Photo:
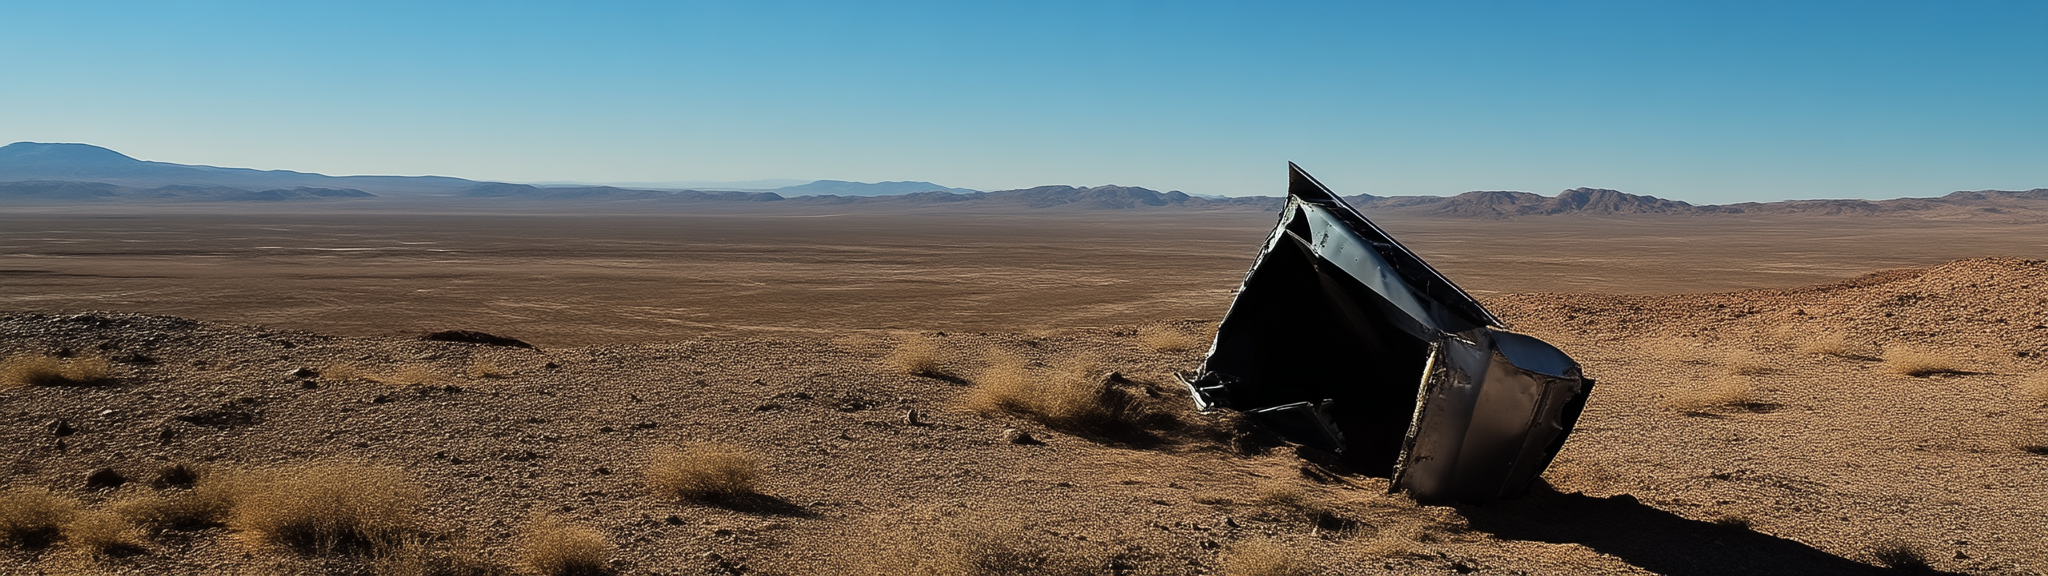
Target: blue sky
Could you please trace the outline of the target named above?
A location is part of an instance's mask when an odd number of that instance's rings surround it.
[[[918,180],[982,189],[1110,183],[1228,195],[1281,193],[1286,160],[1295,160],[1343,193],[1448,195],[1469,190],[1555,191],[1584,185],[1707,203],[1794,198],[1931,196],[1961,189],[2048,187],[2048,2],[1055,2],[0,2],[0,141],[91,142],[149,160],[346,174],[436,174],[505,181],[645,181],[769,179]]]

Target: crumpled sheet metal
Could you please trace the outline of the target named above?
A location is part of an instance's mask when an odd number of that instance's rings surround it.
[[[1181,376],[1201,410],[1232,408],[1285,439],[1336,455],[1348,469],[1393,478],[1390,487],[1428,500],[1485,500],[1524,494],[1562,447],[1593,385],[1575,361],[1545,342],[1509,331],[1484,307],[1299,168],[1290,164],[1289,200],[1220,327],[1202,367]]]

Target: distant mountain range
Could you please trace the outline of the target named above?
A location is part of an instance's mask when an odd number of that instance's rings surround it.
[[[869,183],[823,180],[765,190],[685,190],[583,185],[553,186],[483,182],[440,176],[337,176],[288,171],[212,167],[137,160],[112,150],[85,144],[18,143],[0,147],[0,203],[155,202],[266,202],[367,201],[428,197],[461,202],[634,202],[666,205],[702,202],[771,202],[793,204],[902,206],[967,204],[1039,209],[1229,208],[1278,210],[1282,197],[1217,197],[1112,185],[1091,187],[1051,186],[986,192],[913,181]],[[1939,197],[1884,200],[1802,200],[1705,206],[1606,189],[1573,188],[1552,196],[1513,191],[1475,191],[1452,196],[1350,196],[1346,201],[1371,214],[1387,213],[1466,218],[1508,218],[1559,215],[1720,214],[1912,215],[1926,217],[1964,217],[1991,214],[2020,214],[2048,218],[2048,188],[2023,191],[1961,191]]]

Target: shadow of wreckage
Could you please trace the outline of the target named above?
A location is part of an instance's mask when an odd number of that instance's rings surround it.
[[[1405,490],[1422,500],[1488,500],[1521,496],[1561,449],[1594,384],[1567,355],[1539,339],[1506,331],[1500,319],[1291,162],[1289,196],[1279,221],[1240,288],[1200,369],[1178,375],[1201,411],[1230,408],[1289,441],[1332,454],[1348,470],[1392,478],[1390,490]]]

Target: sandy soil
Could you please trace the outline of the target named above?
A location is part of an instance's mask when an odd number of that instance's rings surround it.
[[[83,478],[105,466],[139,478],[169,461],[239,469],[338,459],[396,466],[427,490],[426,528],[508,563],[520,553],[519,527],[537,510],[599,529],[618,549],[613,563],[621,574],[858,573],[944,552],[947,534],[984,525],[1012,525],[1107,574],[1213,574],[1266,542],[1330,574],[1875,574],[1883,548],[1910,549],[1938,570],[1977,574],[2048,574],[2048,408],[2019,390],[2048,366],[2048,263],[1980,258],[1803,287],[1763,280],[1835,278],[1854,264],[2032,249],[2018,230],[1956,231],[1950,243],[1870,226],[1816,235],[1813,227],[1750,223],[1746,240],[1705,242],[1670,225],[1597,223],[1529,237],[1558,259],[1519,267],[1480,255],[1493,240],[1457,240],[1461,224],[1388,226],[1512,323],[1573,353],[1601,383],[1564,455],[1532,496],[1504,503],[1423,505],[1384,493],[1385,479],[1329,473],[1290,452],[1239,436],[1226,418],[1193,414],[1166,374],[1198,363],[1199,351],[1157,349],[1161,332],[1203,336],[1263,231],[1264,217],[1217,213],[1201,233],[1106,218],[1063,229],[1029,221],[957,224],[959,252],[933,248],[941,235],[888,218],[779,247],[744,221],[700,244],[676,240],[674,224],[616,219],[551,232],[527,214],[459,230],[506,229],[494,252],[444,231],[469,262],[443,278],[407,279],[438,256],[257,256],[258,246],[363,247],[332,242],[345,232],[365,246],[448,226],[442,215],[365,232],[313,217],[193,220],[224,231],[272,219],[275,236],[222,232],[212,245],[145,241],[114,245],[115,229],[170,229],[189,241],[200,226],[157,217],[99,229],[49,216],[42,237],[7,226],[7,259],[8,277],[7,307],[58,310],[113,301],[243,324],[124,313],[24,312],[0,316],[0,352],[114,357],[114,386],[0,389],[5,485],[52,488],[96,507],[148,487],[88,491]],[[1053,366],[1088,357],[1153,389],[1171,421],[1135,435],[1075,434],[1020,417],[976,415],[962,405],[988,363],[1006,354]],[[93,560],[66,548],[0,551],[0,573],[359,573],[367,559],[303,554],[248,542],[225,527],[152,535],[144,555]],[[703,505],[651,495],[639,476],[654,451],[708,439],[744,446],[766,459],[765,500],[742,506]],[[603,332],[622,316],[594,296],[553,331],[520,331],[557,317],[536,311],[523,323],[498,319],[474,292],[411,303],[406,291],[467,278],[502,280],[490,293],[541,300],[634,280],[610,302],[676,300],[708,310],[701,333],[654,322]],[[883,360],[902,342],[919,337],[942,343],[945,378],[902,375]],[[539,350],[421,341],[395,334],[425,328],[477,328],[542,342]],[[847,282],[878,287],[861,298],[769,280],[834,277],[829,246],[843,246]],[[1880,357],[1916,350],[1954,363],[1953,372],[1923,377],[1896,375]],[[1687,400],[1734,381],[1753,395],[1740,404],[1701,405]],[[1598,291],[1558,266],[1663,289]],[[1722,259],[1645,273],[1656,255],[1715,255]],[[759,286],[744,300],[705,295],[748,278]],[[634,264],[564,273],[608,253]],[[662,291],[665,280],[708,277],[697,289]],[[1026,430],[1044,445],[1006,443],[1005,428]],[[280,273],[294,265],[339,271],[326,278]],[[551,261],[558,280],[513,274]],[[1053,249],[1093,249],[1094,260],[1046,256]],[[1679,286],[1727,287],[1778,288],[1686,294]],[[516,239],[577,238],[596,240],[570,247]],[[1842,354],[1819,353],[1813,343],[1838,337]],[[647,271],[667,258],[703,268]],[[117,279],[111,263],[155,269]],[[735,329],[756,315],[774,331]],[[923,306],[904,287],[939,292]],[[49,425],[58,418],[76,431],[58,438]],[[503,377],[476,376],[486,363]]]

